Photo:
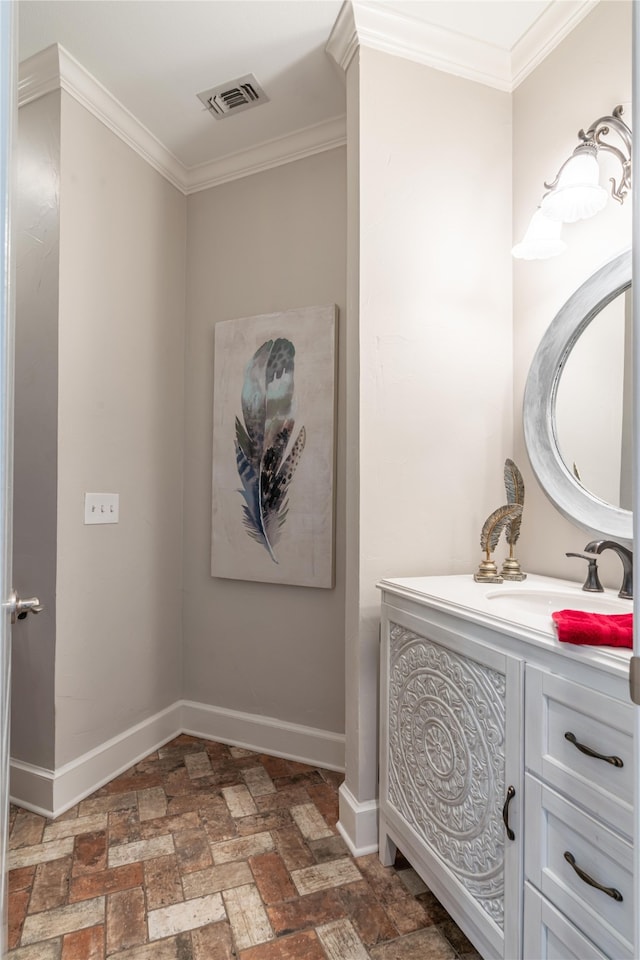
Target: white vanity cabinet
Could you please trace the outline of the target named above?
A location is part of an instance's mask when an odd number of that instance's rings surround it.
[[[381,690],[380,848],[384,862],[390,862],[397,845],[485,956],[515,958],[520,943],[522,751],[520,746],[523,661],[477,640],[459,623],[454,629],[417,615],[385,605],[382,635]]]
[[[592,687],[527,664],[525,690],[525,808],[527,818],[525,864],[525,880],[583,934],[606,957],[633,960],[633,758],[633,706]],[[573,953],[548,953],[546,925],[532,916],[525,920],[524,955],[531,958],[571,957]]]
[[[467,577],[434,577],[382,581],[380,744],[380,858],[390,864],[398,846],[484,957],[508,960],[633,959],[633,863],[631,837],[633,804],[632,711],[628,695],[628,651],[559,644],[551,627],[550,610],[580,604],[579,586],[538,577],[494,590]],[[539,599],[553,586],[549,610]]]

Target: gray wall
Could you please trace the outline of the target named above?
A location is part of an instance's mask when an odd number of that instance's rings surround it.
[[[345,448],[344,417],[345,371],[343,362],[345,330],[345,233],[346,229],[345,150],[335,149],[188,197],[184,517],[184,699],[340,733],[344,730],[344,464]],[[212,420],[214,325],[220,321],[328,302],[339,305],[339,368],[336,512],[336,588],[328,590],[227,580],[210,577]]]
[[[12,646],[11,749],[13,757],[50,769],[54,768],[54,684],[56,601],[57,504],[58,324],[60,144],[60,91],[53,92],[21,108],[18,119],[16,193],[14,209],[16,246],[16,308],[13,572],[14,583],[23,598],[37,593],[46,611],[17,624],[13,631]]]
[[[40,766],[56,769],[172,704],[181,697],[181,534],[186,205],[183,195],[66,93],[50,95],[20,109],[16,359],[15,582],[23,593],[39,592],[45,611],[14,629],[12,756]],[[120,521],[118,525],[84,526],[84,491],[120,493]]]
[[[63,93],[60,284],[58,498],[58,589],[56,671],[56,763],[57,767],[177,701],[181,691],[181,527],[184,333],[186,218],[184,196],[72,98]],[[85,491],[116,492],[120,494],[120,520],[117,525],[87,526],[83,524]]]
[[[521,435],[520,402],[531,355],[555,312],[582,279],[630,238],[630,206],[611,206],[594,221],[569,228],[572,247],[560,260],[512,265],[510,259],[512,114],[514,231],[519,239],[547,178],[574,146],[576,130],[630,97],[630,3],[600,4],[510,96],[376,51],[361,50],[363,69],[350,77],[349,150],[353,169],[349,244],[353,282],[346,314],[346,150],[333,150],[184,198],[67,94],[52,94],[20,110],[23,180],[19,210],[15,550],[16,583],[24,593],[41,592],[47,611],[19,625],[14,639],[13,754],[20,759],[49,768],[73,759],[180,698],[334,732],[344,731],[344,647],[347,640],[352,786],[359,799],[369,799],[375,785],[375,582],[380,576],[470,571],[478,561],[479,526],[503,495],[501,471],[505,455],[515,456],[529,487],[519,558],[528,570],[579,577],[563,553],[584,546],[585,535],[562,520],[530,477]],[[330,301],[340,307],[336,515],[336,587],[332,591],[216,579],[210,577],[211,451],[214,325],[222,320]],[[83,527],[82,497],[85,490],[120,492],[122,518],[116,527]],[[61,227],[57,220],[62,121]],[[347,395],[349,407],[351,450],[345,449]],[[511,280],[514,276],[514,342],[512,363]],[[54,750],[54,686],[57,732]]]
[[[627,2],[600,3],[523,82],[513,94],[514,220],[514,240],[520,240],[543,191],[543,182],[554,178],[561,164],[578,144],[577,132],[622,103],[630,104],[632,76],[631,61],[631,4]],[[526,501],[518,550],[524,570],[579,580],[585,575],[582,562],[564,557],[567,551],[580,551],[593,536],[565,520],[547,498],[529,468],[522,432],[522,400],[528,369],[539,342],[555,314],[582,282],[596,269],[631,243],[631,197],[622,206],[611,199],[604,210],[593,218],[562,227],[567,249],[562,255],[546,261],[514,261],[514,457],[524,472]],[[602,581],[611,586],[620,586],[622,567],[614,555],[601,557]],[[606,186],[608,176],[617,173],[614,164],[601,175],[601,183]],[[590,401],[588,393],[575,399],[584,411]],[[631,123],[629,110],[624,116]]]
[[[471,572],[482,558],[478,542],[483,521],[505,499],[502,476],[505,457],[511,455],[512,340],[510,235],[511,215],[511,114],[509,94],[365,47],[348,67],[348,148],[357,161],[350,168],[350,193],[359,200],[350,207],[349,303],[356,306],[350,321],[358,332],[349,342],[347,381],[359,383],[358,405],[350,408],[348,552],[355,589],[349,591],[347,605],[347,690],[357,690],[347,710],[347,787],[359,802],[371,801],[377,794],[376,733],[379,596],[376,585],[380,578]],[[375,843],[375,834],[363,846]]]

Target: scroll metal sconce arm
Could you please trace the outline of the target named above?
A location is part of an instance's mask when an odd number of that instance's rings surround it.
[[[596,143],[599,148],[611,153],[620,161],[622,173],[619,185],[617,185],[614,177],[610,178],[612,197],[622,204],[626,196],[631,189],[631,170],[632,136],[630,129],[620,117],[623,108],[619,106],[614,109],[612,117],[600,118],[584,135],[581,129],[579,136],[584,137],[586,142],[590,139]],[[609,134],[610,128],[617,133],[625,147],[626,153],[614,145],[606,142],[601,138]]]
[[[613,154],[619,161],[621,168],[621,175],[619,185],[613,176],[610,180],[612,197],[622,204],[631,188],[631,172],[632,134],[630,129],[621,117],[623,110],[622,106],[618,104],[613,110],[611,115],[601,117],[592,123],[586,132],[582,129],[578,131],[578,137],[582,142],[562,165],[555,178],[551,183],[545,182],[544,186],[547,191],[552,191],[557,187],[563,171],[576,155],[589,154],[596,157],[600,150]],[[613,131],[618,135],[623,145],[623,149],[604,140]]]
[[[545,192],[521,242],[512,249],[514,257],[528,260],[549,258],[564,251],[567,247],[560,234],[562,223],[572,223],[594,216],[606,206],[609,193],[599,182],[600,170],[598,160],[602,153],[612,154],[620,165],[619,179],[610,176],[610,194],[621,205],[631,190],[632,174],[632,132],[622,117],[623,108],[618,104],[610,115],[600,117],[591,124],[586,132],[582,128],[578,133],[579,145],[562,165],[553,181],[544,183]],[[607,141],[610,134],[618,135],[619,143]]]

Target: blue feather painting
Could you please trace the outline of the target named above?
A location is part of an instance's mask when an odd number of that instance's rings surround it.
[[[294,391],[294,368],[295,348],[290,340],[283,338],[267,340],[257,350],[245,368],[241,397],[243,423],[237,416],[235,420],[235,452],[238,473],[243,487],[238,491],[244,499],[243,520],[246,532],[255,541],[265,548],[273,562],[278,563],[274,548],[278,543],[288,510],[288,491],[306,443],[305,427],[301,427],[294,441],[290,445],[294,432],[294,421],[291,416]]]
[[[335,489],[337,310],[334,304],[296,308],[281,312],[219,321],[214,326],[211,549],[211,576],[219,578],[308,587],[331,588],[334,584],[334,493]]]

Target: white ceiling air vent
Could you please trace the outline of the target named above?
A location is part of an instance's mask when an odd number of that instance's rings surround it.
[[[196,94],[200,100],[216,119],[222,119],[266,102],[270,99],[252,74],[221,84],[212,89]]]

